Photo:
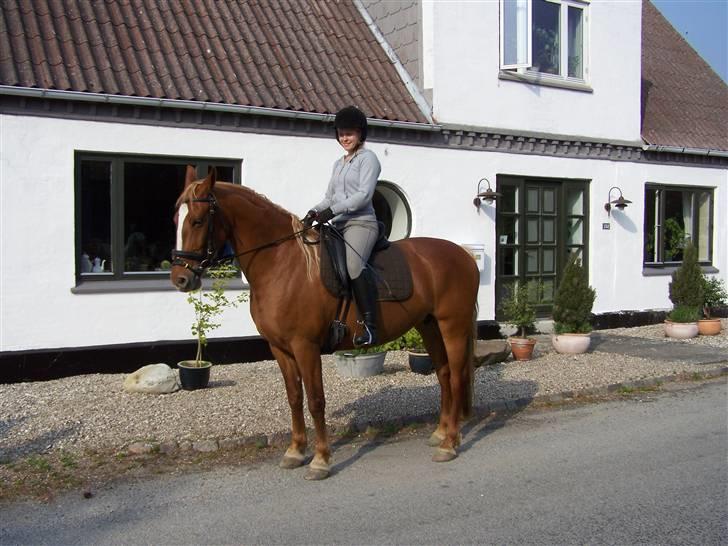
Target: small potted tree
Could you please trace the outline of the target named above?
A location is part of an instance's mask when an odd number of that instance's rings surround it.
[[[530,360],[536,343],[535,339],[527,337],[527,330],[534,328],[535,314],[535,308],[532,302],[531,294],[538,290],[538,285],[533,281],[526,283],[519,283],[507,287],[507,295],[501,304],[501,308],[506,322],[518,328],[518,335],[509,337],[509,343],[515,360]]]
[[[688,339],[698,335],[698,321],[704,301],[703,288],[703,275],[697,260],[697,251],[692,243],[688,242],[684,247],[682,264],[672,273],[672,281],[669,285],[669,297],[673,304],[673,309],[669,314],[664,324],[665,332],[667,336],[679,339]]]
[[[557,353],[574,354],[586,353],[590,345],[592,328],[589,320],[596,294],[595,290],[589,286],[586,272],[582,266],[580,259],[575,254],[569,261],[565,269],[554,298],[553,312],[554,326],[554,334],[552,338],[552,343]]]
[[[725,306],[728,300],[728,296],[722,279],[703,275],[702,279],[703,293],[703,319],[698,320],[698,329],[700,335],[716,335],[720,333],[722,328],[720,319],[712,316],[714,307]]]
[[[236,298],[230,298],[225,293],[225,288],[229,279],[237,273],[237,269],[230,265],[222,265],[208,270],[208,274],[212,279],[212,286],[210,290],[203,287],[188,294],[187,299],[194,311],[194,319],[191,325],[191,331],[197,342],[197,352],[194,360],[186,360],[178,362],[181,387],[186,390],[193,390],[206,387],[209,381],[210,371],[213,362],[203,360],[203,348],[207,346],[209,332],[219,327],[221,323],[217,321],[220,314],[228,307],[234,307],[247,300],[247,293],[242,293]]]

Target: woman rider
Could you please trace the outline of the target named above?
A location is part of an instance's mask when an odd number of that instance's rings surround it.
[[[354,338],[354,346],[376,345],[376,283],[371,271],[366,265],[378,235],[378,225],[372,202],[373,195],[381,169],[380,164],[374,152],[364,147],[367,134],[367,120],[362,111],[353,106],[347,106],[336,114],[334,126],[337,140],[347,154],[334,162],[331,178],[323,200],[311,209],[304,218],[304,226],[311,226],[314,220],[321,224],[330,220],[346,241],[346,262],[354,297],[362,319],[363,333]]]

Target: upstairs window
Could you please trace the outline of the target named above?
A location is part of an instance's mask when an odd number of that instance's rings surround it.
[[[536,74],[550,78],[573,80],[582,82],[586,80],[587,37],[586,28],[588,3],[574,0],[500,0],[501,6],[500,26],[501,52],[500,65],[502,70]]]
[[[684,187],[665,185],[647,184],[645,188],[644,241],[644,266],[655,267],[678,265],[682,262],[685,245],[690,240],[698,251],[698,261],[706,266],[712,263],[712,229],[713,207],[713,190],[706,188]]]

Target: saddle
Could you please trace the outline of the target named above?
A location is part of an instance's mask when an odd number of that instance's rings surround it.
[[[411,297],[413,289],[412,278],[410,268],[401,249],[387,240],[384,231],[384,224],[379,221],[379,234],[368,263],[373,272],[377,283],[378,301],[404,301]],[[346,251],[344,239],[328,225],[321,225],[321,237],[320,270],[323,284],[332,295],[338,298],[350,298],[350,293],[349,281],[346,264]]]

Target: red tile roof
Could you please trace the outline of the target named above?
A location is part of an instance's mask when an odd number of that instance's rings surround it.
[[[649,0],[643,0],[642,54],[642,137],[648,144],[728,151],[728,86],[669,23]]]
[[[135,0],[95,1],[85,0],[3,0],[0,4],[0,85],[147,97],[201,101],[329,114],[350,103],[359,106],[369,117],[396,121],[427,122],[392,64],[351,1],[320,0],[185,0],[179,1]]]

